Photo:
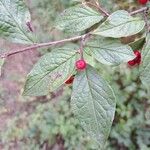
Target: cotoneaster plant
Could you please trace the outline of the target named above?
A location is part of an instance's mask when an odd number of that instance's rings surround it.
[[[45,43],[38,43],[35,38],[36,32],[32,28],[29,10],[26,6],[23,0],[0,0],[0,36],[4,39],[16,43],[27,45],[24,49],[13,50],[6,53],[1,53],[1,66],[7,57],[23,52],[62,44],[63,46],[56,47],[50,52],[43,55],[35,65],[29,74],[28,74],[23,93],[24,96],[42,96],[54,91],[64,84],[71,84],[73,83],[71,103],[72,110],[83,128],[91,138],[98,142],[102,150],[109,135],[114,118],[116,106],[116,98],[113,89],[105,79],[98,73],[96,67],[86,58],[94,58],[96,61],[105,65],[116,66],[125,63],[131,66],[138,64],[139,66],[139,74],[142,81],[146,87],[150,90],[150,44],[149,21],[147,14],[149,13],[148,1],[140,0],[140,4],[148,4],[133,12],[129,12],[125,10],[118,10],[109,14],[100,4],[100,1],[96,0],[91,3],[83,0],[73,7],[66,9],[57,18],[55,27],[60,30],[64,31],[70,35],[70,33],[75,35],[73,37],[57,41],[52,41]],[[138,43],[140,39],[130,44],[124,44],[120,41],[123,37],[127,38],[138,33],[146,40],[141,53],[138,51],[133,52],[132,46]],[[71,44],[64,44],[67,42],[75,42]]]

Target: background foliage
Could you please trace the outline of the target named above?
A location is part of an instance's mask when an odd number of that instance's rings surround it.
[[[42,149],[46,150],[50,149],[55,150],[61,150],[65,149],[70,150],[90,150],[99,149],[98,145],[87,136],[80,126],[78,120],[75,119],[70,108],[70,103],[71,87],[63,86],[54,93],[45,97],[40,97],[34,100],[30,99],[28,101],[24,101],[20,98],[19,102],[23,103],[23,107],[28,109],[20,109],[14,116],[9,118],[6,125],[0,133],[0,137],[1,149],[41,150]],[[125,64],[120,65],[122,66],[111,68],[105,66],[105,70],[102,69],[103,65],[96,62],[93,64],[110,83],[114,87],[117,98],[117,110],[110,137],[108,141],[105,150],[150,150],[150,100],[147,96],[146,89],[141,83],[138,74],[138,68],[130,68]],[[33,0],[27,2],[33,17],[33,26],[39,31],[37,36],[39,41],[44,42],[51,40],[55,40],[64,38],[63,36],[67,37],[66,32],[64,35],[53,28],[53,25],[56,17],[63,9],[73,5],[79,1],[75,0]],[[125,0],[112,0],[108,1],[102,0],[101,2],[106,6],[108,10],[117,10],[118,8],[132,10],[140,6],[133,0],[123,1]],[[45,53],[51,49],[40,50],[40,53]],[[1,106],[1,112],[5,106],[3,102]],[[3,88],[1,88],[1,97],[3,97]],[[87,56],[88,61],[90,61]]]

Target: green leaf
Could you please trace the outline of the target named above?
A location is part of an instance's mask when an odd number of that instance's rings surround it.
[[[86,52],[88,51],[84,51],[84,58],[87,63],[94,67],[96,66],[95,60],[93,56],[92,56],[88,53]]]
[[[56,50],[55,50],[50,53],[45,54],[35,65],[29,74],[25,85],[24,95],[30,95],[34,96],[47,95],[49,91],[50,92],[51,92],[55,90],[63,84],[73,73],[75,69],[74,65],[76,60],[78,56],[77,50],[72,48],[60,48]]]
[[[118,10],[110,15],[105,22],[100,25],[93,33],[94,34],[100,35],[106,37],[110,37],[117,38],[130,36],[138,33],[144,28],[145,24],[145,23],[141,18],[129,16],[131,15],[126,11],[122,10]]]
[[[13,42],[19,43],[28,44],[33,42],[33,38],[26,24],[29,20],[30,22],[30,15],[29,11],[26,6],[23,0],[0,0],[0,37],[11,40]]]
[[[140,77],[144,85],[145,84],[148,88],[150,91],[150,34],[149,32],[146,38],[146,42],[144,47],[142,51],[142,64],[140,66]]]
[[[138,39],[133,42],[129,43],[129,44],[132,48],[133,49],[135,50],[142,49],[143,46],[145,42],[145,37],[141,37],[143,38]]]
[[[88,66],[87,70],[79,72],[78,73],[75,78],[73,85],[73,90],[71,102],[72,108],[74,113],[77,117],[79,120],[81,125],[88,134],[94,139],[103,147],[109,135],[112,124],[114,117],[116,105],[116,100],[113,92],[111,88],[105,80],[97,74],[95,70],[90,66]]]
[[[72,7],[68,9],[64,10],[64,12],[57,18],[56,23],[56,27],[61,30],[65,30],[67,32],[73,32],[71,33],[79,32],[83,31],[89,28],[95,24],[101,21],[104,18],[100,14],[89,7],[84,5],[77,5],[79,6]]]
[[[90,50],[91,54],[95,57],[96,60],[104,64],[111,65],[118,65],[122,63],[122,62],[126,62],[135,58],[133,51],[130,46],[122,44],[119,40],[115,39],[107,38],[98,37],[100,38],[97,38],[93,39],[93,41],[87,43],[86,45]]]

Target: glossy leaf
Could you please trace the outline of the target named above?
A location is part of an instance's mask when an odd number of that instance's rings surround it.
[[[61,30],[65,30],[67,32],[78,32],[83,31],[89,28],[95,24],[99,22],[103,19],[103,16],[102,16],[96,11],[87,6],[81,5],[80,5],[64,10],[64,12],[57,18],[56,23],[56,27]]]
[[[76,60],[78,56],[76,49],[66,48],[60,48],[56,50],[55,50],[50,53],[45,54],[35,65],[29,74],[25,85],[24,95],[31,95],[36,96],[45,95],[49,93],[47,92],[51,92],[55,90],[63,84],[73,73],[75,69],[74,65]]]
[[[145,24],[145,23],[141,18],[129,16],[131,15],[126,11],[122,10],[118,10],[110,15],[105,22],[100,25],[93,33],[94,34],[100,35],[106,37],[110,37],[117,38],[130,36],[139,33],[144,28]]]
[[[105,80],[97,74],[95,70],[90,66],[88,66],[87,70],[79,72],[78,73],[75,78],[73,86],[73,90],[71,102],[72,108],[74,113],[79,120],[82,126],[86,132],[102,146],[104,146],[105,143],[108,137],[112,123],[114,118],[116,103],[115,97],[113,92],[111,88]]]
[[[94,40],[92,41],[87,43],[86,45],[90,50],[91,54],[95,57],[96,60],[104,64],[111,65],[118,65],[122,63],[123,62],[127,62],[135,58],[133,51],[130,46],[122,44],[119,40],[115,39],[99,37],[99,38],[92,39]]]
[[[30,21],[30,15],[29,11],[26,6],[23,0],[0,0],[0,37],[11,40],[13,42],[19,43],[28,44],[33,42],[33,38],[26,24],[26,23]]]

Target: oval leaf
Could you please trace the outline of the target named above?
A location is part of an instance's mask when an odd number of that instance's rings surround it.
[[[46,54],[42,57],[41,58],[33,68],[31,72],[29,73],[25,86],[24,95],[29,95],[36,96],[47,95],[49,91],[50,92],[51,92],[55,90],[63,84],[73,73],[75,69],[74,65],[78,55],[77,51],[70,48],[60,48],[60,49],[53,51],[50,53]]]
[[[118,65],[122,63],[122,62],[126,62],[135,58],[133,51],[130,46],[122,44],[119,40],[108,38],[101,38],[103,37],[99,38],[93,39],[93,41],[87,43],[86,45],[90,50],[91,54],[95,57],[96,60],[104,64],[111,65]]]
[[[116,105],[116,102],[114,94],[111,88],[105,80],[99,76],[91,66],[88,66],[87,70],[78,73],[75,78],[73,85],[73,90],[71,102],[72,108],[74,112],[75,116],[76,115],[85,131],[103,147],[105,143],[109,135],[109,134],[112,124],[114,117]]]
[[[26,6],[23,0],[0,0],[0,37],[8,39],[14,42],[19,43],[28,44],[33,42],[33,38],[26,24],[26,23],[30,21],[30,16],[29,11]]]
[[[57,18],[56,23],[56,27],[61,30],[65,30],[67,32],[78,32],[83,31],[89,28],[95,24],[101,21],[104,18],[100,14],[89,7],[84,5],[80,5],[64,10],[64,12]]]
[[[122,10],[118,10],[110,15],[105,22],[100,25],[93,33],[94,34],[100,35],[106,37],[110,37],[117,38],[130,36],[138,33],[144,28],[145,24],[145,22],[140,18],[136,17],[132,17],[127,11]]]

